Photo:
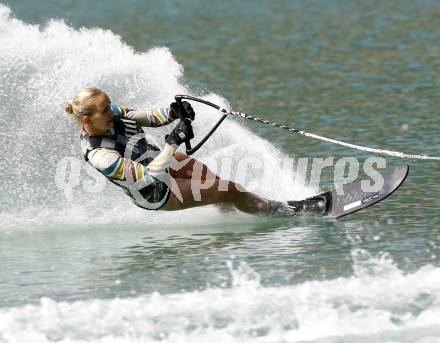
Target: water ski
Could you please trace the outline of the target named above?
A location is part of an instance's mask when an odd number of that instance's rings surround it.
[[[363,191],[362,185],[374,185],[375,181],[371,180],[356,181],[342,186],[344,191],[339,193],[334,189],[310,198],[300,201],[289,201],[288,204],[299,208],[299,212],[332,217],[333,218],[338,218],[366,208],[384,199],[393,193],[404,181],[408,174],[409,166],[403,165],[381,173],[383,180],[383,185],[380,190],[371,192]]]

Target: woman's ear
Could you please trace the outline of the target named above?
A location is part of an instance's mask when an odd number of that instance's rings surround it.
[[[88,116],[84,116],[83,118],[83,122],[86,124],[90,124],[90,117]]]

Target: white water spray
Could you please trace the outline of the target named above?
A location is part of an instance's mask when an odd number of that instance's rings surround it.
[[[0,222],[2,226],[26,225],[108,223],[139,223],[159,221],[158,215],[136,208],[121,191],[109,185],[100,193],[96,194],[84,192],[82,183],[95,181],[86,172],[80,151],[78,127],[75,122],[64,113],[63,105],[78,89],[88,86],[96,86],[106,91],[114,103],[142,109],[168,105],[176,94],[189,92],[179,81],[183,74],[183,69],[167,48],[153,48],[145,52],[136,52],[111,31],[98,29],[73,29],[60,20],[52,20],[43,26],[27,24],[13,17],[7,6],[0,5],[0,120],[2,129],[0,133],[0,144],[3,148],[0,166],[2,173],[0,188],[2,204]],[[262,179],[262,170],[250,167],[243,185],[265,196],[281,199],[296,198],[310,194],[310,190],[294,184],[293,171],[282,167],[281,159],[284,155],[269,143],[251,133],[233,121],[227,121],[195,157],[205,162],[219,172],[221,176],[234,178],[234,173],[228,175],[230,170],[214,164],[226,158],[235,167],[243,157],[264,159],[272,166]],[[57,163],[65,157],[73,157],[81,161],[81,181],[71,193],[72,202],[66,199],[64,192],[57,187],[55,180]],[[195,124],[195,137],[201,137],[219,114],[204,107],[194,106],[198,114]],[[171,127],[146,131],[157,142],[163,142],[163,136]],[[225,100],[214,94],[209,94],[206,99],[228,106]],[[259,191],[258,187],[261,183],[270,184],[270,189]],[[120,208],[124,208],[125,216],[121,217]],[[193,209],[199,214],[207,210]],[[273,182],[281,177],[284,183]],[[176,214],[165,214],[172,217]]]

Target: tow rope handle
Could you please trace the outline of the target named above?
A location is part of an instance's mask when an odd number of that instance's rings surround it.
[[[187,145],[187,153],[192,154],[199,149],[212,134],[226,117],[227,114],[237,116],[249,120],[256,121],[260,123],[285,130],[291,133],[293,133],[318,140],[328,142],[337,145],[368,152],[406,159],[431,160],[440,161],[440,156],[431,156],[419,154],[412,154],[384,149],[373,148],[350,143],[326,137],[302,130],[266,120],[258,117],[245,114],[246,113],[228,111],[221,107],[208,101],[185,95],[176,95],[176,101],[181,101],[181,99],[187,99],[202,103],[218,110],[223,113],[222,117],[201,142],[192,149],[190,144]]]
[[[211,136],[216,130],[224,120],[227,116],[227,114],[223,114],[223,115],[206,135],[203,139],[202,138],[198,144],[196,144],[192,149],[191,143],[189,140],[185,142],[186,149],[186,153],[187,155],[191,155],[195,153]],[[221,108],[217,105],[205,100],[186,95],[176,95],[175,98],[176,102],[180,103],[184,99],[198,102],[214,108],[221,111]]]

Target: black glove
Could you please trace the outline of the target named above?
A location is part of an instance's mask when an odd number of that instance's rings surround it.
[[[173,118],[187,119],[194,120],[195,116],[195,113],[190,103],[186,102],[187,101],[184,101],[180,102],[174,102],[170,104],[170,108],[172,113]]]
[[[172,145],[173,144],[179,145],[194,138],[194,135],[191,123],[188,119],[184,119],[186,120],[181,120],[178,124],[172,131],[170,134],[165,136],[165,140],[168,144]]]

